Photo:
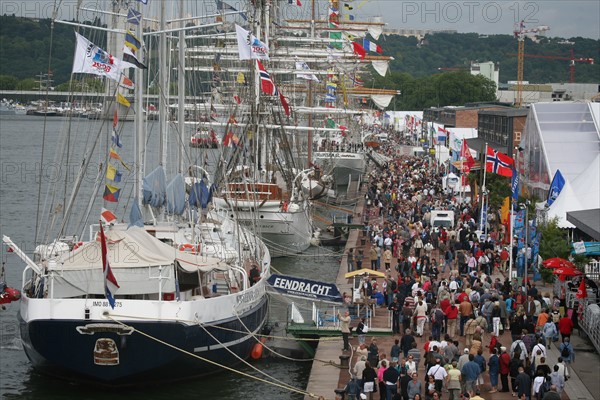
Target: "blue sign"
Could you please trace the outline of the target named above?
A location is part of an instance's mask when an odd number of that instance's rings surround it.
[[[269,277],[268,282],[275,290],[287,295],[314,300],[319,300],[333,302],[342,302],[342,297],[336,285],[334,284],[316,281],[300,278],[273,274]]]

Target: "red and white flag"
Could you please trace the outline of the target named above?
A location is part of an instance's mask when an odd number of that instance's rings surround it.
[[[491,172],[503,176],[508,177],[512,177],[512,173],[513,169],[514,161],[511,157],[496,150],[489,146],[487,146],[486,151],[486,172]]]
[[[260,73],[261,87],[263,92],[270,95],[278,95],[279,93],[273,81],[263,65],[258,59],[257,64]]]
[[[117,221],[117,218],[115,214],[109,210],[108,209],[102,208],[101,215],[101,219],[104,223],[109,224],[113,223]]]
[[[120,288],[110,266],[108,258],[108,253],[106,239],[102,223],[100,223],[100,241],[101,245],[102,265],[104,280],[104,285],[105,295],[110,305],[114,310],[115,304],[114,293]]]
[[[463,139],[462,144],[461,150],[461,154],[460,155],[462,159],[464,159],[462,166],[462,172],[464,172],[468,173],[474,165],[475,162],[470,152],[470,150],[465,139]]]

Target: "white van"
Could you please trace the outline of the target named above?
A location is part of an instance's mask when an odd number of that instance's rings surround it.
[[[425,150],[421,147],[413,147],[412,150],[412,155],[418,157],[420,157],[425,155]]]
[[[454,211],[448,210],[431,210],[430,213],[430,223],[433,229],[437,231],[441,227],[448,229],[453,228],[455,220],[454,215]]]

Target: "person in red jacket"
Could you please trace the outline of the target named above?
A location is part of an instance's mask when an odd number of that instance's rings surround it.
[[[450,337],[454,338],[456,334],[456,330],[459,310],[455,304],[451,304],[444,312],[447,319],[447,333]]]
[[[562,341],[564,341],[565,336],[570,338],[574,327],[572,320],[566,314],[564,317],[560,319],[558,326],[562,337]]]
[[[510,356],[507,352],[506,347],[502,346],[500,349],[501,353],[499,362],[500,366],[500,374],[502,387],[500,392],[509,392],[508,378],[510,371],[509,364],[511,360]]]

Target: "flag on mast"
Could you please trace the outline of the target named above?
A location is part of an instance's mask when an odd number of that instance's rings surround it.
[[[486,155],[486,172],[494,173],[503,176],[508,177],[512,177],[513,172],[514,160],[510,157],[496,150],[489,146],[487,146]]]
[[[100,239],[101,247],[102,263],[102,267],[104,279],[104,287],[105,295],[112,309],[116,308],[115,307],[115,303],[114,294],[120,287],[113,273],[109,263],[106,239],[104,232],[102,221],[100,223]]]

